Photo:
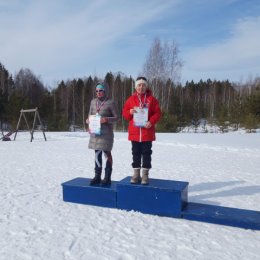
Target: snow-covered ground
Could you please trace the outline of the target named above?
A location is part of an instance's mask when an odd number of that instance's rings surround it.
[[[67,133],[46,132],[48,142],[44,141],[42,133],[35,133],[35,139],[31,144],[29,133],[18,133],[16,141],[0,142],[0,199],[1,203],[0,226],[0,260],[21,260],[100,259],[207,259],[247,260],[260,258],[260,231],[248,230],[232,227],[158,216],[142,214],[138,212],[67,203],[62,200],[62,183],[77,177],[93,177],[94,152],[88,149],[88,134],[83,132]],[[189,201],[245,209],[260,211],[260,135],[231,133],[223,134],[157,134],[157,141],[153,143],[153,168],[150,173],[152,178],[189,181]],[[131,146],[126,133],[115,133],[115,140],[113,152],[114,161],[113,180],[120,180],[131,174]]]

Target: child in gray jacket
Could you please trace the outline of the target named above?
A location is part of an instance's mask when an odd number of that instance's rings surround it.
[[[91,102],[90,106],[88,119],[86,121],[89,125],[90,138],[89,143],[89,149],[95,150],[95,177],[91,180],[90,185],[97,185],[101,183],[103,185],[111,185],[112,163],[113,163],[111,150],[112,151],[114,139],[113,124],[115,122],[118,120],[118,112],[116,107],[114,101],[108,98],[108,84],[104,82],[96,84],[96,97]],[[103,180],[101,182],[102,164],[102,153],[104,153],[105,159],[105,175]]]

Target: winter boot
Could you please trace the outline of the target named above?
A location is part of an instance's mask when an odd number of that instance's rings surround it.
[[[148,185],[149,183],[149,176],[148,178],[149,173],[149,169],[143,168],[142,171],[142,177],[141,184],[144,185]]]
[[[112,169],[105,169],[105,176],[103,180],[101,182],[102,186],[106,186],[111,185],[111,179]]]
[[[95,174],[94,178],[90,181],[90,185],[97,185],[101,183],[101,173],[95,173]]]
[[[131,184],[136,184],[141,182],[140,172],[140,168],[134,168],[133,171],[134,169],[134,173],[130,181]]]

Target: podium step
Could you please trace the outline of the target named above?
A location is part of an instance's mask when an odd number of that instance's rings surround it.
[[[156,179],[150,179],[149,185],[133,184],[130,183],[131,176],[130,178],[129,176],[117,183],[117,208],[127,210],[132,210],[139,211],[143,213],[152,214],[163,216],[176,217],[180,217],[182,209],[184,209],[188,201],[188,182],[175,181]]]
[[[116,186],[117,182],[113,180],[111,186],[103,186],[99,185],[95,186],[90,186],[90,179],[86,178],[76,178],[62,184],[63,190],[63,200],[67,202],[71,202],[76,203],[92,205],[96,206],[105,207],[116,208]]]

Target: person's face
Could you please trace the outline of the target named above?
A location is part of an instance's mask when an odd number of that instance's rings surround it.
[[[142,83],[141,83],[136,86],[136,90],[138,94],[144,94],[147,88],[146,84]]]
[[[105,89],[98,88],[96,88],[96,94],[98,98],[104,97],[104,93],[105,95],[104,90]]]

